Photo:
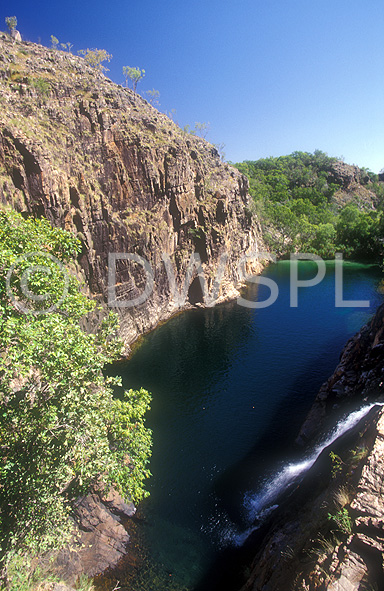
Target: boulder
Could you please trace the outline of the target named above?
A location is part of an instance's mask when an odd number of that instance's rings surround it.
[[[18,42],[21,42],[22,40],[21,35],[19,31],[15,29],[13,29],[10,31],[10,35],[12,39]]]

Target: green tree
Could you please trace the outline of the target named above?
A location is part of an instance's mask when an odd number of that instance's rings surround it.
[[[357,255],[355,256],[369,257],[374,256],[379,247],[377,234],[378,220],[374,213],[362,211],[355,205],[349,204],[342,209],[338,218],[336,227],[337,231],[337,238],[338,242],[343,248],[348,256]]]
[[[85,61],[92,67],[101,73],[105,73],[109,69],[102,64],[105,61],[110,62],[113,56],[103,49],[90,49],[86,48],[88,49],[78,51],[79,54],[84,56]]]
[[[12,17],[7,17],[6,16],[5,21],[10,32],[16,29],[17,25],[17,20],[16,16],[10,16]]]
[[[94,303],[81,293],[79,281],[66,270],[80,250],[79,241],[69,233],[53,227],[45,220],[26,219],[14,212],[0,211],[0,532],[0,559],[7,564],[15,551],[37,553],[52,547],[60,547],[68,537],[70,526],[67,518],[72,499],[89,490],[90,485],[99,479],[116,487],[126,497],[138,501],[145,495],[144,482],[149,475],[148,466],[151,442],[150,433],[144,424],[144,415],[149,406],[150,396],[145,390],[129,390],[117,399],[113,395],[113,389],[121,383],[119,378],[104,377],[103,368],[121,354],[122,344],[116,339],[117,319],[112,313],[104,320],[96,334],[87,334],[81,327],[80,321],[94,309]]]
[[[58,48],[59,40],[53,35],[51,35],[51,46],[53,49],[57,49]]]
[[[334,257],[337,249],[335,244],[336,236],[336,229],[332,223],[327,223],[323,224],[319,224],[316,228],[315,233],[315,237],[312,242],[312,247],[313,251],[323,258],[325,259]]]
[[[133,91],[136,93],[137,86],[140,81],[144,78],[145,74],[145,69],[141,70],[138,68],[131,67],[127,66],[123,66],[123,74],[125,78],[126,84],[127,87],[129,82],[130,81]]]
[[[148,99],[147,99],[153,107],[154,106],[159,106],[159,101],[160,93],[158,90],[152,89],[154,90],[147,90],[145,94],[147,95]]]
[[[61,46],[63,50],[67,50],[70,53],[73,46],[73,44],[69,42],[65,43],[61,43],[60,46]]]

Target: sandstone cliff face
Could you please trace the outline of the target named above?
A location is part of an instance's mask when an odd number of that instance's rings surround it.
[[[91,292],[102,303],[108,299],[108,253],[134,253],[149,262],[153,277],[153,291],[145,302],[133,307],[119,309],[122,336],[127,344],[177,311],[180,305],[171,289],[164,262],[164,257],[175,278],[176,289],[183,285],[191,254],[196,251],[201,261],[200,275],[204,273],[208,289],[212,287],[220,259],[226,262],[219,295],[221,301],[236,296],[236,288],[243,278],[237,264],[243,254],[263,250],[259,229],[247,211],[248,198],[246,178],[233,168],[222,162],[216,149],[202,139],[186,134],[168,118],[131,91],[115,84],[87,65],[82,58],[29,43],[16,43],[3,36],[0,40],[0,200],[18,210],[46,217],[55,224],[75,232],[83,244],[80,264]],[[116,300],[134,300],[151,287],[141,261],[118,260],[116,264]],[[202,303],[203,295],[199,280],[193,279],[183,307]],[[253,272],[260,271],[261,265],[249,263]]]
[[[341,187],[334,195],[332,200],[338,207],[342,207],[350,203],[356,204],[362,209],[374,209],[378,204],[378,199],[374,192],[371,190],[372,182],[366,170],[362,169],[355,165],[350,165],[338,160],[331,164],[328,176],[330,182],[336,183]]]

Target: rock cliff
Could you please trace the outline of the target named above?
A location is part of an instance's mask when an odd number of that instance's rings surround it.
[[[383,492],[384,480],[384,412],[381,406],[375,406],[355,428],[324,450],[316,462],[291,494],[281,500],[279,508],[273,518],[249,542],[255,553],[249,575],[241,591],[285,591],[289,589],[304,591],[357,591],[383,588],[384,516]],[[340,408],[348,409],[350,404],[356,405],[358,401],[382,401],[384,397],[383,381],[384,361],[384,305],[382,305],[368,325],[364,326],[347,344],[342,354],[340,362],[331,378],[323,385],[301,430],[298,441],[301,445],[314,441],[331,417],[334,423]],[[329,516],[339,516],[342,521],[336,521]],[[331,452],[337,455],[335,460],[330,457]]]
[[[379,201],[377,196],[372,189],[372,181],[367,171],[355,165],[349,165],[340,160],[336,160],[331,164],[328,173],[328,177],[329,181],[337,184],[340,188],[333,196],[332,201],[338,207],[342,207],[350,203],[356,204],[363,209],[375,209]]]
[[[331,377],[322,386],[300,431],[297,441],[301,445],[313,439],[327,423],[327,419],[335,413],[335,409],[341,405],[345,406],[347,401],[366,400],[377,400],[383,396],[384,372],[384,305],[380,306],[372,320],[348,341],[341,355],[340,362]]]
[[[20,211],[47,218],[54,224],[76,232],[82,243],[82,252],[79,262],[90,292],[103,304],[108,300],[108,253],[134,253],[136,260],[116,260],[116,289],[109,292],[111,301],[128,303],[128,307],[118,308],[121,321],[121,334],[127,345],[181,308],[203,303],[203,290],[198,276],[204,276],[208,290],[214,286],[217,268],[226,266],[220,282],[219,301],[235,297],[242,278],[238,263],[244,254],[263,250],[259,228],[248,212],[247,179],[235,169],[221,161],[216,148],[202,139],[183,132],[174,122],[131,91],[112,82],[79,57],[31,43],[19,43],[3,35],[0,41],[0,200]],[[200,255],[201,267],[192,273],[190,287],[186,289],[185,303],[181,301],[176,292],[183,286],[192,253]],[[261,263],[248,261],[252,271],[260,271]]]

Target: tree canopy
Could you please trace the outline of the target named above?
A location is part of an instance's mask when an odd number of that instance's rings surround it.
[[[87,49],[78,51],[79,55],[83,55],[85,60],[89,65],[97,70],[101,73],[104,73],[108,71],[107,67],[103,65],[103,61],[110,62],[113,56],[104,49],[91,49],[87,48]]]
[[[18,213],[2,210],[0,214],[0,376],[1,382],[0,405],[0,533],[1,559],[5,565],[15,551],[38,552],[63,544],[69,531],[68,515],[71,509],[71,501],[99,479],[116,487],[123,496],[138,501],[145,496],[144,481],[149,476],[148,463],[150,454],[151,436],[144,423],[144,415],[149,407],[150,397],[146,390],[128,391],[118,398],[113,395],[113,388],[120,383],[119,378],[105,377],[102,369],[121,354],[122,344],[116,339],[117,317],[111,313],[102,323],[97,334],[89,334],[81,327],[81,320],[95,308],[94,302],[81,293],[79,280],[68,271],[80,248],[79,241],[68,232],[52,227],[47,220],[25,219]]]
[[[365,207],[357,197],[342,207],[332,197],[343,187],[334,174],[334,166],[337,160],[320,151],[316,151],[312,154],[305,152],[295,152],[287,156],[242,162],[236,165],[239,170],[248,176],[253,203],[252,208],[258,215],[263,226],[265,238],[272,249],[279,255],[296,251],[318,254],[324,258],[333,257],[336,252],[343,252],[344,256],[374,260],[381,260],[382,252],[381,236],[384,222],[381,205],[384,195],[383,187],[372,172],[362,169],[362,177],[372,193],[376,194],[378,209]]]
[[[11,31],[15,29],[16,29],[17,24],[17,20],[16,16],[5,17],[5,21],[9,30]]]
[[[137,68],[127,66],[123,66],[123,74],[125,78],[126,82],[126,86],[128,86],[128,80],[131,83],[133,91],[136,93],[138,83],[144,78],[145,74],[145,70],[140,70],[140,69],[136,67]]]

